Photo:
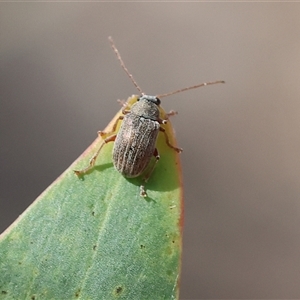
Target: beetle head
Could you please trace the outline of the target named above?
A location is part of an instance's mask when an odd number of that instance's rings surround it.
[[[160,99],[155,96],[147,95],[143,95],[139,97],[138,100],[139,101],[148,101],[153,103],[157,105],[158,107],[161,103]]]

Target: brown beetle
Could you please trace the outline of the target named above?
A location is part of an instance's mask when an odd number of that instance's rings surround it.
[[[145,95],[137,84],[133,77],[129,72],[124,63],[111,37],[109,39],[112,47],[122,67],[141,94],[136,103],[128,110],[125,103],[122,111],[123,115],[118,118],[113,127],[112,132],[106,133],[101,131],[97,133],[104,139],[104,143],[100,147],[90,161],[89,166],[82,170],[74,171],[77,176],[84,174],[94,167],[97,158],[102,148],[106,143],[114,141],[113,154],[113,163],[116,169],[124,176],[130,178],[137,177],[143,173],[149,164],[152,156],[155,156],[156,161],[144,177],[144,182],[147,182],[155,166],[159,159],[159,153],[156,147],[156,141],[160,131],[164,133],[166,144],[179,153],[183,150],[170,144],[168,136],[165,130],[161,125],[166,123],[168,117],[177,113],[173,111],[169,112],[166,119],[160,119],[159,106],[161,102],[159,98],[165,97],[173,94],[203,86],[219,83],[224,83],[224,81],[219,81],[203,83],[168,93],[156,96]],[[143,185],[140,185],[140,195],[146,197],[147,195]],[[117,125],[119,120],[123,120],[117,133]]]

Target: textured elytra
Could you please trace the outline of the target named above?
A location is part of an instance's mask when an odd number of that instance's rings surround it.
[[[139,176],[145,169],[148,165],[154,153],[157,138],[160,126],[159,122],[139,116],[131,112],[131,113],[125,115],[114,144],[113,153],[113,162],[116,169],[123,175],[130,178]]]

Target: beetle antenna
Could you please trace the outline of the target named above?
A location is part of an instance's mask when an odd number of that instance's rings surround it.
[[[175,94],[189,90],[197,88],[204,86],[216,84],[223,83],[225,83],[225,81],[223,81],[219,80],[221,81],[207,82],[196,85],[184,88],[171,92],[163,94],[158,95],[155,97],[160,98],[161,98]]]
[[[107,39],[109,39],[111,46],[116,55],[118,60],[119,60],[122,67],[125,72],[131,80],[134,85],[141,94],[144,95],[144,94],[133,77],[133,76],[128,70],[124,63],[118,50],[116,47],[114,42],[111,36]]]

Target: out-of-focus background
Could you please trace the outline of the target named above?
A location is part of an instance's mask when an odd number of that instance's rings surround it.
[[[106,38],[112,35],[127,65],[146,94],[158,94],[206,81],[221,79],[227,84],[202,88],[162,99],[165,110],[176,109],[180,114],[172,118],[179,144],[184,150],[181,156],[185,191],[185,218],[181,290],[181,299],[242,298],[300,298],[300,7],[299,3],[34,3],[0,3],[0,99],[1,103],[0,192],[0,228],[1,232],[18,217],[49,184],[54,180],[83,152],[96,137],[96,131],[104,128],[120,107],[116,100],[138,93],[121,68]]]

